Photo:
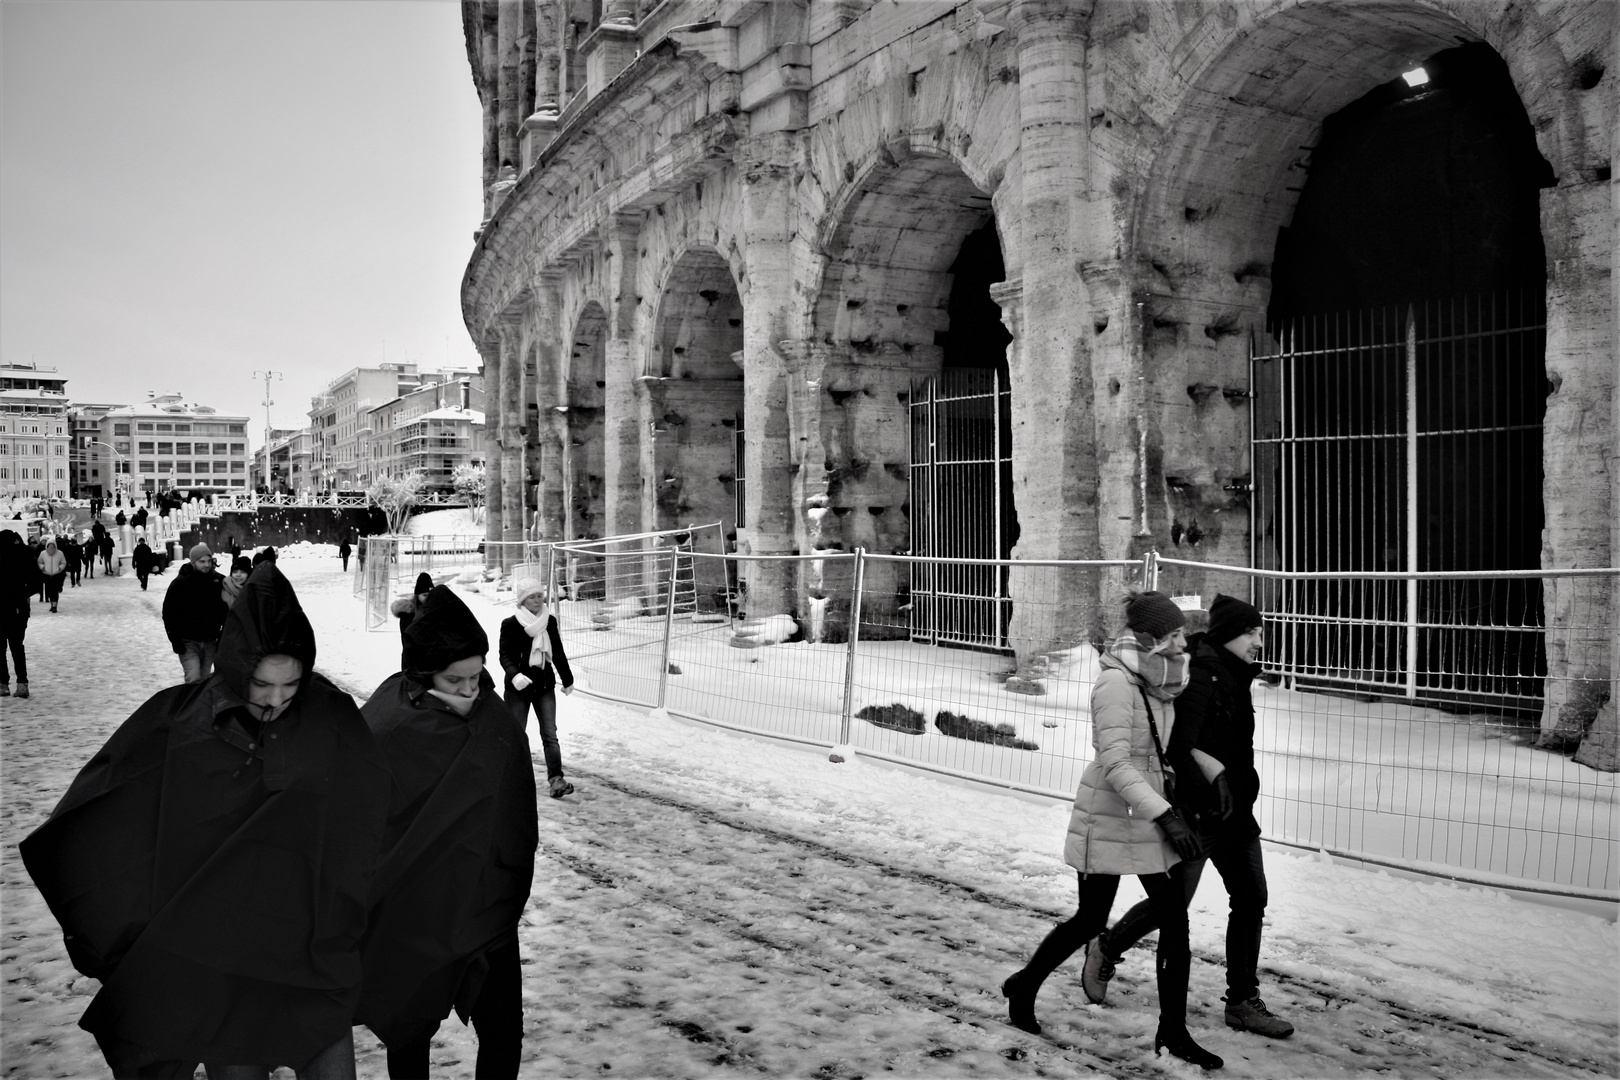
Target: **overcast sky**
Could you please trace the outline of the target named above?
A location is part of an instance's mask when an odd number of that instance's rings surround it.
[[[0,356],[57,368],[73,401],[131,403],[175,389],[203,404],[249,416],[254,446],[263,440],[265,383],[252,372],[273,369],[271,420],[276,427],[304,426],[310,397],[343,371],[388,360],[476,366],[478,359],[460,319],[459,283],[480,217],[480,115],[455,0],[246,0],[195,2],[56,0],[1,0],[3,128],[0,132]]]

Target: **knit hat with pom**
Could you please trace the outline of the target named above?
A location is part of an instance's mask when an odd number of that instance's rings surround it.
[[[1185,616],[1179,607],[1165,594],[1155,591],[1135,592],[1126,599],[1126,625],[1129,630],[1150,634],[1154,639],[1161,639],[1185,625]]]

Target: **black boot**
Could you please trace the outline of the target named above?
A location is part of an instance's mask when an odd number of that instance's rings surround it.
[[[1002,985],[1001,990],[1008,1001],[1009,1021],[1015,1026],[1027,1032],[1037,1035],[1041,1034],[1041,1027],[1035,1016],[1033,1007],[1040,983],[1030,985],[1031,981],[1021,970],[1009,977]]]
[[[1156,1057],[1161,1047],[1169,1051],[1172,1056],[1207,1070],[1221,1069],[1224,1064],[1223,1059],[1200,1046],[1192,1037],[1185,1027],[1170,1029],[1162,1023],[1155,1036],[1154,1047]]]

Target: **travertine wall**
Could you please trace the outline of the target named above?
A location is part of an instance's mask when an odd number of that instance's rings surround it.
[[[1302,155],[1331,113],[1457,40],[1488,42],[1506,61],[1558,184],[1542,193],[1549,298],[1545,561],[1550,567],[1615,564],[1614,133],[1614,4],[1603,0],[1314,0],[832,2],[619,4],[605,26],[574,28],[555,2],[467,0],[468,52],[486,111],[487,212],[462,286],[466,321],[507,398],[500,448],[542,457],[491,492],[491,536],[520,533],[532,506],[542,535],[626,532],[727,517],[728,417],[744,414],[747,510],[736,546],[751,554],[905,547],[905,401],[910,377],[938,372],[951,264],[968,233],[994,220],[1007,277],[992,292],[1014,337],[1009,357],[1019,558],[1125,558],[1153,548],[1209,561],[1248,563],[1247,346],[1268,302],[1273,251],[1302,182]],[[1094,586],[1064,591],[1059,633],[1013,621],[1020,664],[1113,627],[1111,600]],[[799,611],[807,583],[767,566],[748,567],[750,612]],[[1570,677],[1612,677],[1612,651],[1583,653]],[[536,404],[542,432],[522,432],[528,403]]]

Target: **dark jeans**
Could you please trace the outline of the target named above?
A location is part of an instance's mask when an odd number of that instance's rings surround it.
[[[563,776],[559,743],[557,738],[555,690],[541,691],[536,711],[548,779]],[[515,689],[507,700],[507,704],[520,728],[526,727],[531,704]]]
[[[8,647],[16,669],[17,681],[24,684],[28,681],[24,640],[27,628],[27,618],[12,618],[0,621],[0,654],[0,683],[9,683],[10,679],[5,658]]]
[[[521,969],[516,938],[508,944],[492,950],[487,956],[489,968],[478,997],[469,1014],[478,1038],[478,1049],[475,1071],[475,1080],[514,1080],[518,1075],[523,1034],[521,995]],[[439,1025],[435,1023],[412,1036],[386,1044],[388,1073],[391,1080],[426,1080],[429,1076],[431,1040]]]
[[[1184,887],[1173,872],[1138,876],[1160,925],[1156,970],[1159,999],[1159,1025],[1171,1033],[1185,1027],[1186,1001],[1190,967],[1190,952]],[[1037,990],[1041,982],[1078,950],[1105,929],[1120,878],[1114,875],[1080,874],[1078,885],[1078,909],[1075,915],[1050,931],[1019,975],[1032,990]]]
[[[1170,871],[1183,885],[1188,905],[1196,891],[1206,861],[1214,863],[1229,895],[1229,913],[1226,936],[1227,1002],[1238,1003],[1258,994],[1257,966],[1262,936],[1262,919],[1269,899],[1259,836],[1244,838],[1216,838],[1208,848],[1208,858],[1180,863]],[[1147,901],[1133,906],[1103,937],[1103,948],[1110,959],[1116,960],[1145,935],[1160,927],[1156,916]]]

